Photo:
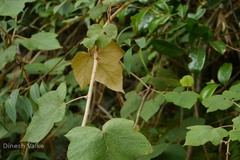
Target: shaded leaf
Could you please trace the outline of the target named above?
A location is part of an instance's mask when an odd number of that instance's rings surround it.
[[[193,77],[189,75],[185,75],[181,80],[180,78],[180,82],[183,87],[192,87],[194,85],[194,81]]]
[[[199,48],[195,49],[195,48],[191,50],[189,56],[192,60],[193,61],[189,63],[188,67],[192,72],[199,73],[202,69],[204,65],[206,57],[206,53],[204,48]]]
[[[45,94],[41,97],[37,99],[37,103],[39,107],[38,111],[35,113],[27,129],[25,136],[23,137],[21,141],[24,142],[28,142],[37,143],[43,139],[50,131],[55,123],[61,121],[63,118],[65,114],[66,105],[64,102],[65,97],[66,93],[66,86],[63,82],[57,89],[56,91],[51,91]]]
[[[33,108],[31,103],[29,99],[25,96],[19,96],[18,99],[17,103],[17,107],[23,109],[26,114],[27,118],[31,118],[33,113]]]
[[[133,121],[128,120],[119,118],[115,118],[117,119],[112,119],[105,123],[102,128],[102,131],[96,128],[92,127],[77,127],[68,132],[66,136],[70,141],[68,149],[67,156],[69,160],[113,160],[111,159],[120,160],[130,160],[130,159],[134,160],[140,157],[152,152],[152,148],[150,144],[146,138],[140,133],[134,130],[133,129]]]
[[[23,0],[19,1],[13,0],[0,0],[0,15],[3,16],[10,16],[14,18],[22,11],[23,11],[25,4],[25,3],[30,2],[36,1],[34,0]]]
[[[30,95],[33,101],[36,103],[36,101],[40,96],[40,92],[39,85],[36,83],[34,83],[30,88]]]
[[[56,38],[58,35],[54,33],[49,32],[45,32],[44,31],[37,33],[31,36],[31,38],[27,39],[22,39],[18,38],[16,41],[20,43],[25,47],[30,50],[53,50],[61,48],[61,47],[57,39]]]
[[[228,136],[228,132],[224,129],[220,127],[216,128],[210,127],[212,126],[204,125],[198,125],[189,127],[186,128],[191,130],[187,132],[185,144],[183,145],[198,146],[203,145],[208,142],[210,142],[215,146],[219,144],[223,138]]]
[[[182,56],[185,52],[185,50],[176,46],[175,45],[164,40],[154,40],[152,43],[154,49],[160,53],[161,54],[168,55],[166,56],[173,57],[177,57]]]
[[[217,77],[218,75],[218,80],[224,85],[226,85],[230,78],[232,73],[232,64],[230,63],[225,63],[219,68],[218,73]]]
[[[16,115],[17,117],[16,105],[19,94],[19,89],[16,89],[12,91],[10,95],[10,96],[5,103],[5,109],[8,116],[15,125],[16,123],[16,117],[17,119]]]
[[[208,43],[219,53],[222,54],[224,54],[226,50],[226,46],[224,42],[220,41],[213,41],[211,42]]]
[[[124,103],[123,107],[121,109],[120,113],[122,118],[126,118],[133,112],[137,111],[137,110],[139,107],[141,103],[141,98],[137,93],[136,91],[132,91],[125,94],[127,95],[125,95],[126,101]]]
[[[205,8],[201,8],[201,7],[200,5],[197,9],[196,13],[194,14],[190,13],[189,15],[188,13],[188,18],[191,18],[197,20],[201,18],[204,14],[206,11],[206,9]]]
[[[98,50],[98,66],[96,72],[95,80],[105,85],[109,88],[115,91],[118,91],[123,92],[122,85],[122,67],[120,63],[119,62],[120,60],[123,56],[124,52],[115,42],[111,42],[107,47]],[[89,54],[85,52],[78,52],[73,59],[72,63],[72,67],[74,72],[75,79],[77,80],[79,84],[82,89],[86,87],[90,82],[92,72],[93,64],[93,56],[92,58],[93,53]]]
[[[125,70],[126,70],[129,75],[131,71],[132,61],[132,48],[131,48],[127,50],[125,54],[123,59],[124,63]]]
[[[186,15],[188,10],[188,6],[186,5],[184,5],[180,4],[177,9],[178,12],[176,13],[182,18],[184,18]]]
[[[5,50],[2,52],[0,50],[0,70],[2,70],[5,66],[7,63],[11,62],[15,59],[16,51],[16,46],[11,46],[9,47]]]
[[[166,101],[174,103],[174,104],[183,108],[187,108],[188,109],[192,108],[192,106],[196,103],[197,99],[200,96],[196,93],[191,91],[185,91],[180,93],[176,92],[167,92],[165,95]]]
[[[153,99],[152,99],[145,101],[143,108],[140,115],[145,121],[148,121],[159,109],[161,105],[165,102],[165,98],[160,94],[159,94]]]
[[[171,14],[161,14],[161,15],[153,19],[149,24],[149,28],[148,28],[150,33],[151,33],[160,25],[164,24],[169,20],[167,19],[171,18]]]

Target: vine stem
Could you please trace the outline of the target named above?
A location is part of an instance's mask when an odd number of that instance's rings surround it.
[[[90,83],[89,90],[88,89],[87,99],[85,111],[82,123],[81,127],[82,126],[86,126],[87,120],[88,120],[88,116],[90,111],[90,107],[92,96],[94,83],[95,81],[95,77],[97,68],[98,62],[97,47],[95,45],[94,49],[94,53],[93,54],[94,58],[94,62],[92,72]]]
[[[133,128],[135,129],[138,123],[142,109],[145,101],[148,95],[151,90],[151,87],[148,87],[146,92],[143,97],[140,105],[138,110],[136,120],[134,124],[134,127]]]

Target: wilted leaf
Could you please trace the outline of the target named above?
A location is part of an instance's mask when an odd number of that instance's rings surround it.
[[[15,17],[22,11],[25,5],[25,3],[30,2],[36,1],[34,0],[0,0],[0,15],[3,16],[10,16],[14,18]]]
[[[167,92],[165,96],[166,100],[166,101],[174,103],[174,104],[183,108],[187,108],[188,109],[192,108],[192,106],[196,103],[197,99],[200,96],[196,93],[191,91],[185,91],[180,93],[176,92]]]
[[[17,41],[18,42],[22,44],[22,45],[30,50],[52,50],[61,48],[61,47],[57,39],[56,40],[57,34],[49,32],[39,32],[39,33],[32,35],[31,38],[27,39],[22,39],[18,38]]]
[[[105,85],[109,88],[115,91],[118,91],[123,92],[122,85],[122,67],[120,63],[119,62],[122,57],[123,57],[124,53],[124,52],[115,42],[111,42],[107,47],[98,50],[98,66],[96,72],[95,80]],[[82,89],[86,87],[90,82],[92,71],[94,58],[92,57],[93,53],[87,54],[89,53],[83,52],[78,52],[73,59],[72,66],[74,73],[74,75],[79,84]]]
[[[130,114],[138,109],[141,103],[141,97],[135,92],[137,91],[133,91],[126,93],[125,98],[126,96],[126,101],[125,101],[123,106],[120,112],[122,118],[127,118]]]
[[[112,159],[119,160],[135,160],[142,156],[146,155],[152,152],[152,148],[150,143],[148,141],[142,134],[138,132],[133,129],[133,121],[128,120],[119,118],[113,119],[105,123],[102,128],[102,131],[96,128],[92,127],[77,127],[68,132],[66,136],[70,141],[67,156],[69,160],[114,160]]]
[[[223,138],[228,136],[228,132],[224,129],[220,127],[216,128],[210,127],[212,126],[204,125],[197,125],[195,126],[188,127],[186,128],[191,130],[189,132],[188,130],[186,137],[186,141],[184,145],[197,146],[203,145],[204,144],[208,142],[212,142],[212,144],[216,146],[217,145],[220,143]]]
[[[38,143],[40,141],[47,135],[52,128],[54,124],[54,123],[58,122],[62,120],[65,114],[65,111],[66,105],[64,101],[66,94],[66,85],[62,83],[57,89],[56,91],[51,91],[45,94],[41,97],[36,100],[37,105],[38,104],[39,108],[37,112],[34,115],[28,127],[25,135],[21,141],[26,142]]]

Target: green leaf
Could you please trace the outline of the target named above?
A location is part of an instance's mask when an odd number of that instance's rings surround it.
[[[103,0],[103,4],[110,5],[116,5],[118,3],[125,2],[127,0]],[[131,1],[132,0],[130,0],[130,1]]]
[[[183,19],[186,15],[188,10],[188,6],[186,5],[184,5],[180,4],[177,9],[178,12],[176,13]]]
[[[36,83],[34,83],[30,88],[30,95],[33,101],[36,102],[36,101],[40,96],[40,92],[39,85]]]
[[[149,23],[153,20],[153,16],[154,15],[150,14],[147,13],[150,8],[145,8],[141,10],[140,9],[139,13],[138,13],[131,17],[131,25],[133,28],[134,33],[140,33],[144,31],[144,30],[148,28]]]
[[[183,87],[192,87],[194,85],[194,81],[193,77],[189,75],[185,75],[181,80],[180,78],[180,82]]]
[[[208,142],[210,142],[215,146],[221,143],[221,141],[223,138],[228,136],[228,132],[224,129],[220,127],[216,128],[210,127],[212,126],[204,125],[198,125],[189,127],[186,128],[191,130],[187,132],[185,144],[184,145],[194,146],[198,146],[203,145]]]
[[[149,24],[149,28],[148,28],[150,33],[151,33],[160,25],[164,24],[171,18],[171,14],[160,14],[160,15],[152,20]]]
[[[185,91],[180,93],[176,92],[167,92],[165,95],[166,101],[174,103],[174,104],[183,108],[191,109],[194,104],[196,103],[197,99],[200,96],[196,93],[191,91]]]
[[[240,139],[240,129],[235,129],[237,130],[233,129],[235,130],[231,130],[227,133],[229,133],[229,138],[230,136],[231,141],[239,141]]]
[[[196,13],[194,14],[188,14],[188,18],[192,18],[193,19],[198,20],[203,16],[206,11],[206,9],[205,8],[201,8],[201,7],[200,5],[197,9]]]
[[[145,121],[148,121],[159,109],[161,105],[165,102],[165,98],[160,94],[159,94],[153,99],[152,99],[145,101],[143,108],[140,115]]]
[[[202,100],[211,96],[212,96],[212,95],[215,91],[219,85],[220,84],[211,83],[209,84],[202,89],[200,93],[200,99]]]
[[[131,48],[129,49],[128,49],[124,55],[123,59],[124,63],[125,70],[126,70],[129,75],[131,71],[132,61],[132,48]]]
[[[103,30],[107,36],[111,38],[112,39],[116,38],[118,33],[118,31],[116,25],[112,24],[110,24],[106,25],[103,29]]]
[[[204,65],[206,57],[206,53],[204,48],[199,48],[197,49],[192,49],[190,52],[189,56],[192,60],[193,61],[189,63],[188,67],[192,72],[199,73],[202,69]]]
[[[238,140],[239,142],[240,138],[240,116],[235,117],[233,120],[232,118],[233,124],[233,130],[229,131],[229,136],[232,141]]]
[[[226,44],[224,42],[220,41],[213,41],[211,42],[208,43],[219,53],[222,54],[224,54],[226,50]]]
[[[15,58],[16,50],[16,46],[12,46],[8,47],[6,50],[5,49],[2,53],[0,49],[0,70],[2,70],[5,66],[7,63],[12,62]]]
[[[135,40],[135,41],[140,48],[144,48],[146,45],[146,41],[145,37],[141,37],[141,38]]]
[[[216,95],[209,97],[205,99],[203,99],[202,103],[207,109],[208,107],[207,112],[212,112],[218,110],[225,110],[232,106],[233,105],[233,101],[232,101],[228,99],[222,95]]]
[[[157,157],[163,153],[169,145],[168,143],[163,143],[153,146],[153,152],[150,154],[142,157],[137,160],[149,160],[153,158]]]
[[[40,32],[31,36],[31,38],[27,39],[22,39],[18,38],[16,41],[20,43],[25,47],[30,50],[53,50],[61,48],[61,47],[57,39],[56,40],[57,34],[49,32],[45,32],[43,31],[41,32]]]
[[[5,109],[8,116],[15,125],[16,123],[17,113],[16,109],[16,105],[19,93],[19,89],[16,89],[12,91],[10,95],[10,96],[5,103]]]
[[[33,108],[31,103],[29,99],[25,96],[19,96],[17,102],[17,107],[22,109],[26,114],[27,118],[31,118],[33,113]]]
[[[23,11],[24,7],[25,7],[25,3],[30,2],[36,1],[34,0],[19,0],[21,1],[15,0],[0,0],[0,15],[3,16],[10,16],[14,18],[22,11]]]
[[[64,102],[65,97],[66,93],[66,85],[62,83],[57,89],[56,91],[51,91],[45,94],[36,100],[39,107],[38,111],[35,113],[28,127],[25,135],[22,139],[21,141],[24,142],[28,142],[37,143],[43,139],[50,131],[54,125],[54,123],[58,122],[62,120],[65,114],[66,105]]]
[[[160,53],[161,54],[166,55],[170,57],[178,57],[183,55],[184,53],[185,55],[185,50],[176,46],[175,45],[164,40],[154,40],[152,43],[154,49]]]
[[[132,159],[134,160],[140,157],[148,154],[152,152],[152,148],[150,144],[146,138],[142,134],[138,132],[133,129],[133,121],[128,120],[119,118],[115,118],[117,119],[112,119],[105,123],[102,128],[102,131],[96,128],[92,127],[77,127],[68,132],[66,136],[70,141],[68,149],[67,156],[69,160],[114,160],[112,159],[119,160],[128,160]]]
[[[102,15],[104,11],[105,12],[106,11],[108,6],[104,4],[105,5],[97,5],[92,8],[88,11],[89,17],[90,18],[93,20],[94,20]]]
[[[127,118],[131,113],[136,111],[139,107],[141,103],[141,98],[137,93],[136,91],[133,91],[129,92],[125,95],[126,101],[125,101],[123,106],[120,112],[122,118]]]
[[[232,73],[232,64],[230,63],[225,63],[219,68],[218,73],[218,80],[224,85],[226,85],[230,78]]]
[[[173,6],[168,5],[165,0],[158,0],[155,4],[156,6],[165,11],[169,13],[171,13],[173,8]]]
[[[80,43],[82,44],[87,48],[89,49],[93,47],[95,43],[96,39],[92,38],[84,38],[84,40]]]

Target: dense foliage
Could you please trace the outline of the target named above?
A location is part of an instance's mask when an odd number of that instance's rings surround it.
[[[152,159],[183,160],[224,159],[236,160],[240,159],[240,80],[240,17],[240,3],[236,0],[203,0],[195,1],[173,0],[40,0],[0,0],[0,32],[1,36],[0,47],[0,136],[1,148],[0,159],[17,160],[36,159],[103,160],[148,160]]]

